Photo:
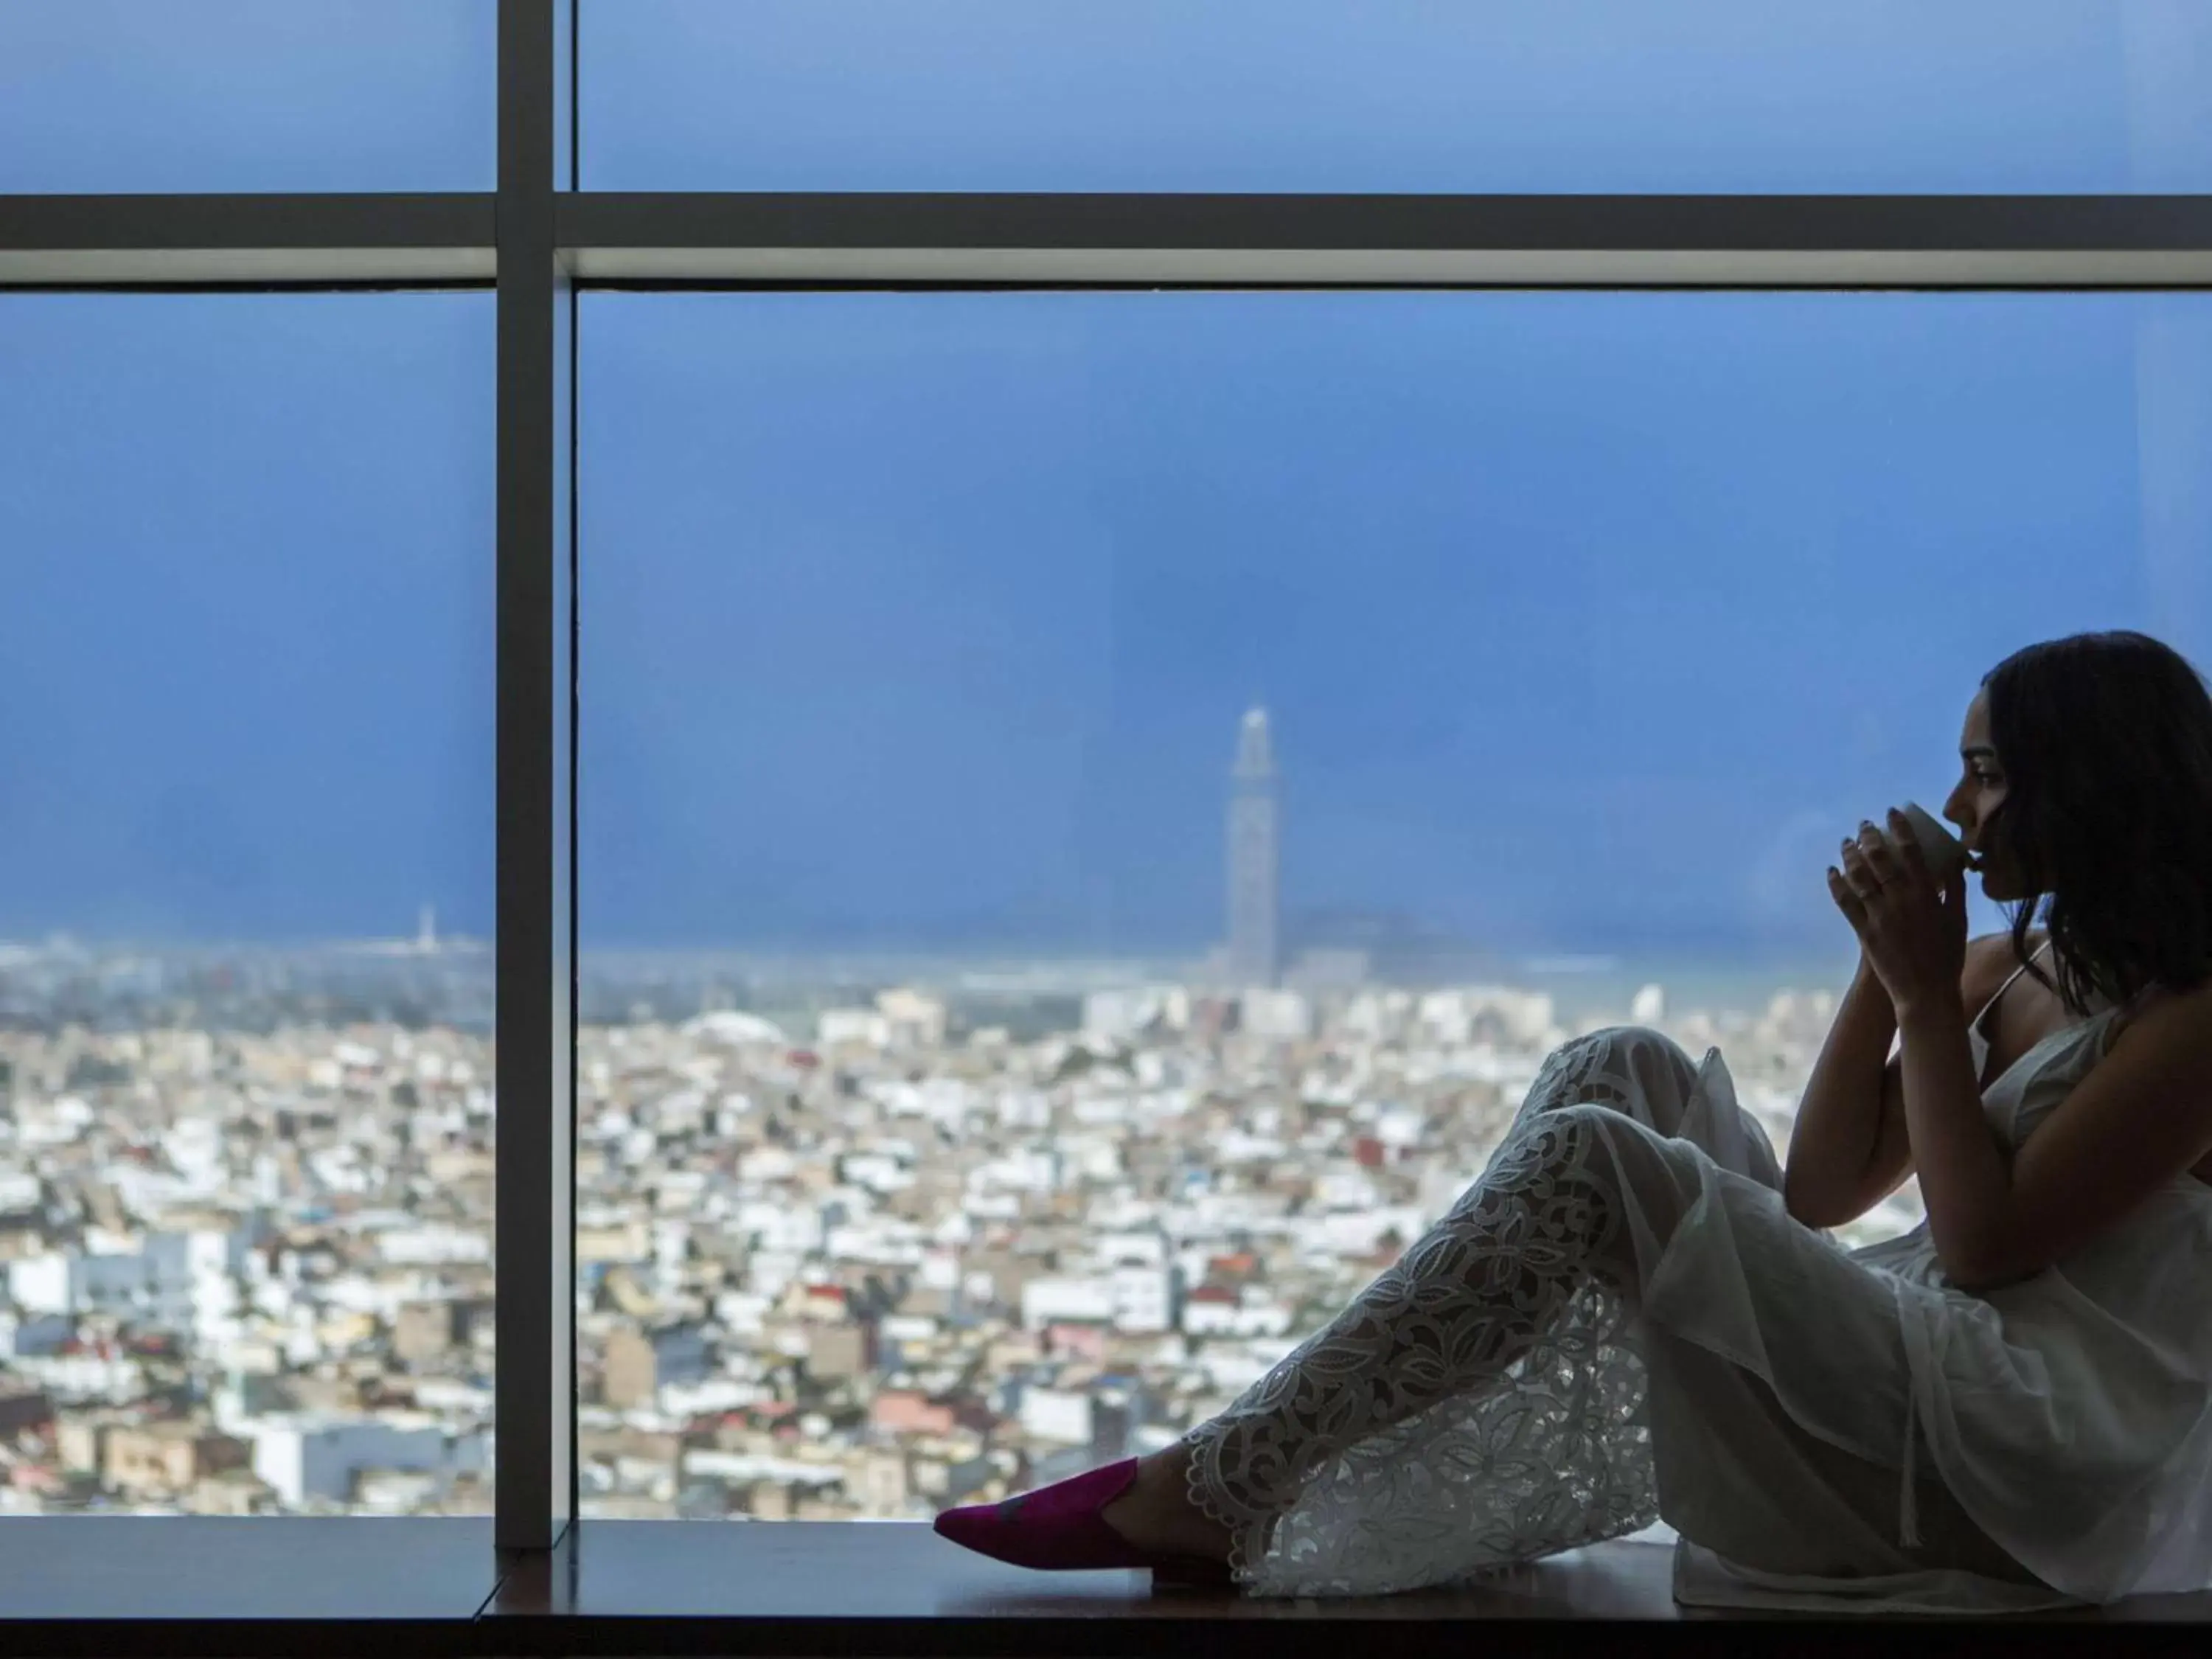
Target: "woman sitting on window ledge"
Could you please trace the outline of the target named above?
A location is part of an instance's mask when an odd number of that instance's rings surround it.
[[[1946,805],[1989,897],[2016,904],[2010,933],[1968,941],[1965,871],[1939,882],[1900,817],[1863,824],[1826,877],[1862,957],[1802,1101],[1784,1172],[1714,1050],[1699,1063],[1652,1030],[1605,1030],[1553,1053],[1480,1178],[1395,1265],[1231,1406],[1164,1451],[937,1520],[941,1534],[999,1559],[1041,1568],[1131,1567],[1279,1596],[1382,1593],[1438,1584],[1666,1522],[1677,1530],[1676,1596],[1708,1603],[1992,1612],[2212,1587],[2212,704],[2201,676],[2170,648],[2137,634],[2082,635],[2023,649],[1989,673],[1965,714],[1961,777]],[[1900,1239],[1848,1251],[1826,1231],[1870,1208],[1917,1174],[1927,1219]]]

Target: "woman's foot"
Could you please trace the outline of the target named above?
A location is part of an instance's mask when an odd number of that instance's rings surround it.
[[[1183,1484],[1187,1458],[1179,1447],[1148,1458],[1124,1460],[995,1504],[970,1505],[942,1512],[934,1523],[937,1533],[972,1550],[1016,1565],[1046,1570],[1147,1568],[1158,1583],[1226,1584],[1229,1535],[1188,1504]]]
[[[1190,1503],[1188,1484],[1188,1447],[1181,1442],[1139,1460],[1135,1477],[1125,1492],[1101,1511],[1101,1518],[1133,1547],[1146,1551],[1225,1563],[1231,1557],[1230,1532]]]

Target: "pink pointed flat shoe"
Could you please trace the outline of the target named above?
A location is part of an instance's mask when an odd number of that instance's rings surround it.
[[[1156,1553],[1135,1548],[1103,1519],[1103,1510],[1129,1489],[1139,1463],[1132,1458],[1094,1469],[998,1504],[966,1506],[939,1513],[933,1525],[938,1534],[975,1552],[1010,1564],[1044,1571],[1102,1569],[1150,1569],[1158,1583],[1225,1586],[1231,1581],[1226,1564],[1198,1557]]]

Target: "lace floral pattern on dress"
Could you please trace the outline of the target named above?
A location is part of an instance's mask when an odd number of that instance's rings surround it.
[[[1628,1108],[1648,1091],[1633,1072],[1638,1047],[1604,1032],[1566,1045],[1550,1056],[1481,1176],[1438,1222],[1332,1322],[1261,1378],[1227,1409],[1187,1435],[1190,1500],[1233,1534],[1231,1566],[1237,1582],[1256,1595],[1380,1594],[1435,1584],[1636,1530],[1657,1518],[1657,1496],[1644,1409],[1644,1366],[1626,1330],[1631,1310],[1607,1265],[1620,1224],[1617,1192],[1592,1110]]]

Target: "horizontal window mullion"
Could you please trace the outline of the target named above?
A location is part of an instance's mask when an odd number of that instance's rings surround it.
[[[1267,250],[1819,252],[1835,251],[2130,252],[2212,251],[2212,196],[2060,197],[1199,195],[884,193],[586,193],[559,198],[561,240],[568,246],[1052,248]]]
[[[0,286],[70,284],[130,285],[482,282],[494,275],[496,214],[493,194],[468,192],[437,194],[81,196],[0,196]]]
[[[2185,289],[2212,285],[2212,252],[2051,252],[2018,253],[1950,250],[1922,252],[1523,250],[1310,250],[623,247],[570,249],[569,266],[586,287],[1266,288],[1861,289]]]
[[[2191,286],[2212,281],[2212,197],[1569,197],[587,193],[558,198],[560,240],[573,269],[586,282],[1168,284],[1857,287]]]
[[[1576,197],[574,193],[558,196],[558,239],[577,275],[592,282],[803,282],[1638,286],[2197,286],[2212,280],[2212,197]],[[495,274],[495,198],[490,194],[0,197],[0,284],[137,285],[483,282]]]

